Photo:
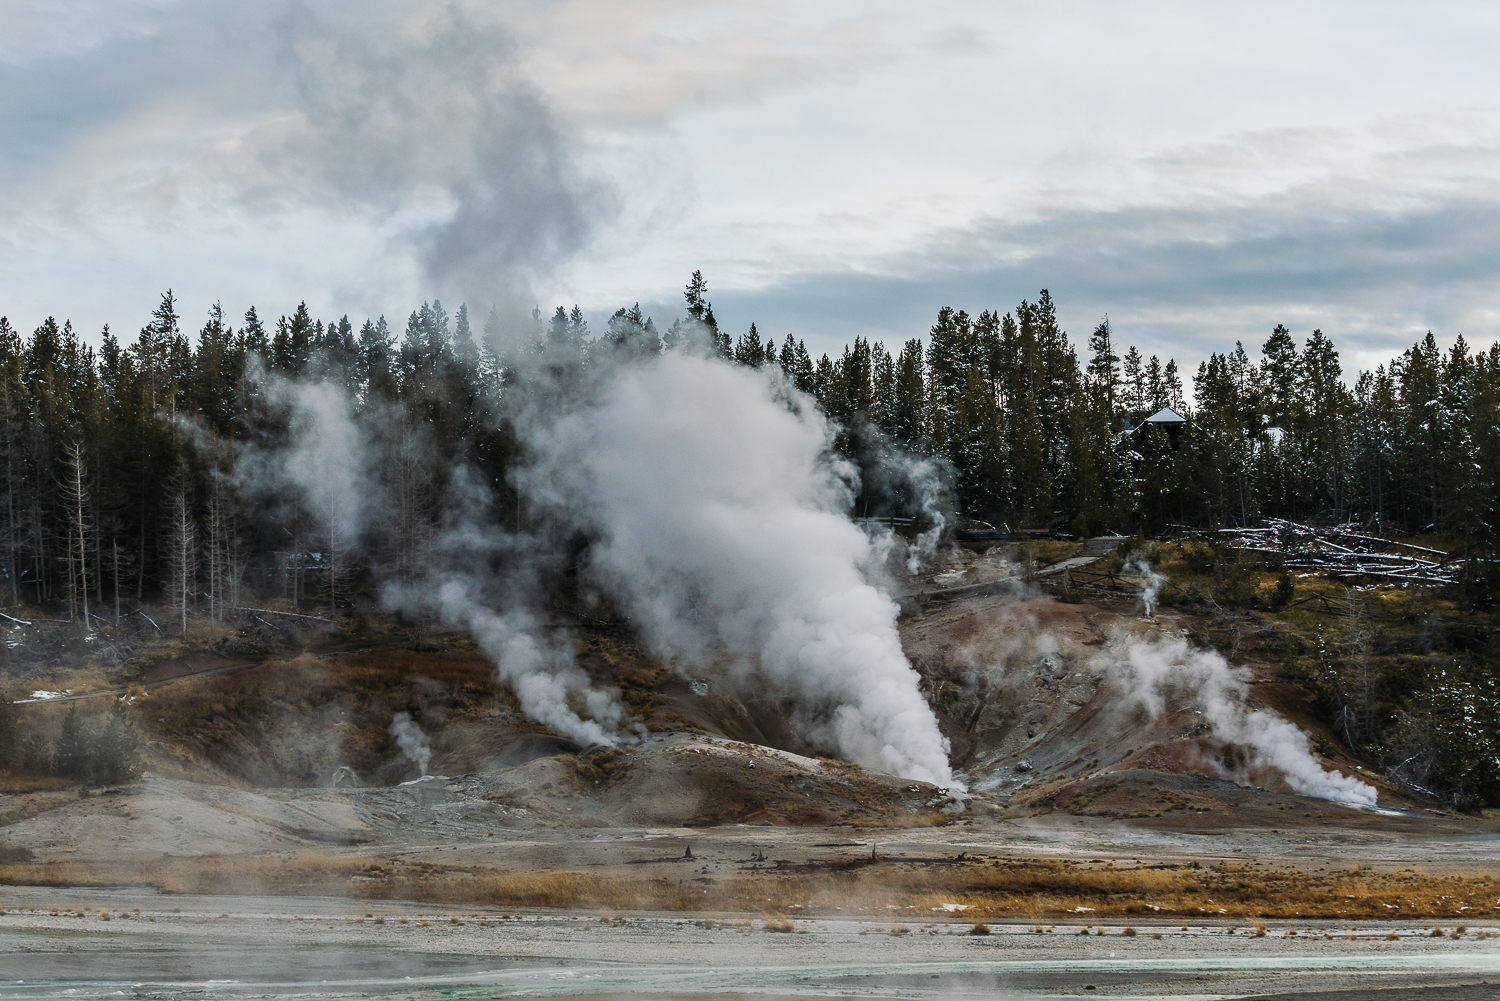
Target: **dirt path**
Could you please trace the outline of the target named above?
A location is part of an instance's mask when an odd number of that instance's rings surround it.
[[[1121,536],[1105,536],[1087,539],[1081,542],[1074,556],[1037,571],[1034,577],[1041,578],[1054,576],[1089,566],[1106,556],[1127,537]]]
[[[131,688],[137,687],[148,690],[160,688],[184,680],[214,676],[257,666],[262,662],[244,661],[200,671],[192,672],[133,686],[97,690],[86,692],[60,695],[44,698],[35,698],[15,700],[12,705],[45,704],[55,704],[107,697],[122,697],[128,694]]]

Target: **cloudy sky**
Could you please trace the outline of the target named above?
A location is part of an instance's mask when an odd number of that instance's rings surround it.
[[[168,286],[194,325],[215,299],[236,317],[252,304],[273,317],[305,299],[317,314],[402,318],[423,298],[516,309],[578,302],[595,317],[637,299],[662,322],[676,314],[688,273],[702,268],[723,326],[799,337],[830,351],[858,332],[894,342],[924,332],[939,306],[1006,309],[1048,287],[1076,339],[1107,313],[1119,339],[1190,363],[1241,338],[1253,349],[1279,321],[1303,336],[1319,326],[1344,348],[1347,370],[1385,359],[1426,330],[1488,346],[1500,330],[1500,7],[1475,3],[787,3],[702,0],[262,3],[156,0],[0,0],[0,311],[25,330],[54,313],[94,337],[104,323],[132,335]]]

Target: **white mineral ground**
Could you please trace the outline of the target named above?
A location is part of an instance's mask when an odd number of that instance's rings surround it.
[[[516,910],[309,898],[183,895],[166,897],[148,891],[4,888],[0,938],[4,975],[0,998],[279,997],[415,998],[465,996],[616,996],[647,993],[662,999],[728,995],[1002,999],[1054,996],[1212,998],[1342,991],[1347,1001],[1374,996],[1389,1001],[1493,998],[1500,982],[1500,954],[1489,941],[1423,938],[1424,926],[1336,922],[1272,923],[1262,938],[1223,925],[1135,922],[1140,934],[1126,938],[1119,922],[1032,924],[992,923],[990,936],[969,935],[970,923],[940,916],[798,919],[793,933],[769,933],[762,919],[742,916]],[[1102,929],[1103,934],[1078,935],[1081,928]],[[892,936],[892,923],[909,931]]]

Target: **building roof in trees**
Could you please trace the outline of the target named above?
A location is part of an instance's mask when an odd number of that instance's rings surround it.
[[[1160,410],[1156,413],[1144,419],[1143,423],[1178,424],[1184,424],[1187,419],[1173,409],[1169,407]]]

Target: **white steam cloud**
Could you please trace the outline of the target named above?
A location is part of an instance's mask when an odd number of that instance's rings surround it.
[[[1213,727],[1216,739],[1248,749],[1251,757],[1243,769],[1223,769],[1224,777],[1244,784],[1252,772],[1270,768],[1278,770],[1293,791],[1358,807],[1373,807],[1377,801],[1374,787],[1337,772],[1325,771],[1310,747],[1307,736],[1293,724],[1270,710],[1247,710],[1248,683],[1216,652],[1192,647],[1181,637],[1150,640],[1118,633],[1092,660],[1092,670],[1121,695],[1157,717],[1165,711],[1168,702],[1194,704]]]
[[[367,495],[363,488],[366,471],[362,460],[367,453],[352,415],[350,401],[338,387],[325,383],[296,383],[278,380],[271,383],[271,398],[289,406],[293,417],[291,430],[292,450],[284,456],[286,476],[302,488],[306,500],[326,531],[343,541],[352,538],[361,529]]]
[[[542,632],[532,614],[519,607],[498,614],[476,599],[471,582],[453,576],[439,587],[438,597],[444,621],[465,626],[497,664],[497,676],[509,684],[527,716],[586,745],[619,743],[618,730],[625,714],[614,694],[591,688],[588,676],[575,664],[572,648],[563,641],[546,642],[537,638]],[[570,702],[581,705],[589,719],[574,709]]]
[[[389,728],[390,734],[396,739],[404,757],[419,767],[422,776],[427,776],[432,753],[428,737],[407,711],[402,711],[395,715]]]
[[[1164,575],[1154,570],[1143,553],[1136,551],[1131,554],[1121,569],[1123,573],[1142,578],[1142,588],[1138,598],[1146,618],[1153,618],[1159,602],[1160,591],[1166,583],[1167,579]]]
[[[920,534],[907,551],[906,567],[909,573],[916,574],[935,558],[947,521],[941,502],[941,479],[933,460],[898,454],[887,460],[897,463],[917,492],[921,510],[932,522],[931,527]]]
[[[488,490],[462,468],[454,469],[444,529],[427,550],[425,573],[385,583],[381,596],[389,608],[440,616],[471,631],[530,717],[587,746],[633,740],[639,736],[614,690],[593,688],[564,631],[549,627],[538,610],[565,537],[589,538],[581,580],[611,598],[652,652],[694,677],[719,676],[744,695],[769,695],[790,704],[793,723],[806,741],[855,762],[913,779],[953,786],[947,745],[899,643],[896,604],[870,581],[880,573],[880,552],[848,517],[853,469],[830,456],[831,430],[812,402],[779,382],[779,373],[750,370],[677,350],[602,368],[599,381],[570,409],[553,404],[520,414],[516,429],[536,461],[515,473],[535,533],[506,530],[494,522]],[[311,508],[349,531],[378,529],[381,491],[374,443],[360,439],[349,404],[332,386],[298,385],[276,389],[298,431],[272,482],[296,484]]]
[[[619,368],[597,401],[536,432],[532,445],[546,459],[528,471],[522,485],[530,495],[596,534],[588,577],[624,607],[654,653],[699,676],[719,670],[742,692],[767,688],[794,701],[802,735],[856,762],[914,779],[952,785],[946,744],[902,649],[896,627],[897,605],[867,580],[874,558],[869,540],[847,517],[850,469],[829,458],[829,428],[808,400],[794,409],[769,375],[678,352]]]

